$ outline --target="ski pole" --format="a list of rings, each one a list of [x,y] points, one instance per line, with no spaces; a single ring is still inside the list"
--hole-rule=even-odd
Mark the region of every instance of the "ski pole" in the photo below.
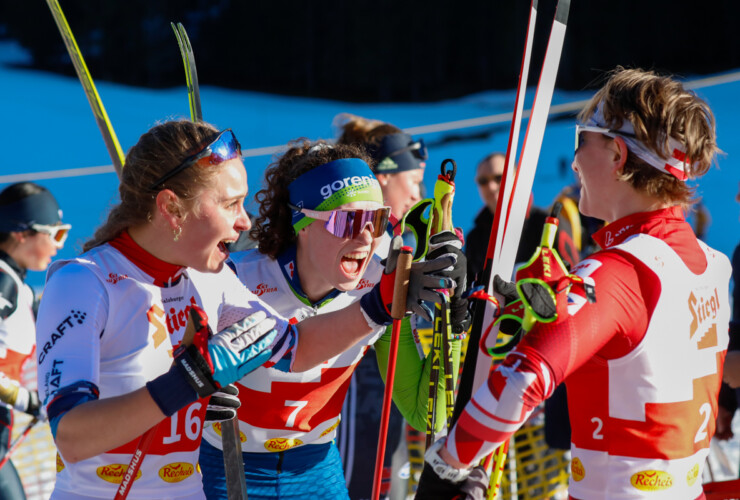
[[[383,403],[381,416],[379,436],[376,458],[372,495],[373,500],[379,499],[387,435],[391,405],[397,353],[402,321],[406,313],[406,302],[412,257],[411,247],[403,246],[400,251],[396,266],[393,299],[391,310],[391,316],[393,320]]]
[[[238,421],[238,417],[221,422],[221,434],[227,494],[228,500],[244,500],[248,499]],[[196,65],[191,43],[186,31],[182,23],[170,23],[175,34],[181,54],[185,71],[190,108],[191,122],[202,122],[203,118]]]
[[[4,458],[0,462],[0,470],[8,462],[11,456],[20,445],[24,439],[25,439],[32,429],[40,420],[38,417],[34,417],[27,425],[22,432],[11,444]]]
[[[65,44],[76,72],[85,92],[86,96],[94,114],[96,122],[101,133],[117,174],[120,179],[125,159],[122,149],[109,119],[86,64],[69,25],[57,0],[46,0],[56,24]]]
[[[155,437],[159,424],[157,424],[145,432],[140,438],[131,459],[128,467],[122,478],[121,483],[113,500],[126,500],[138,473],[144,458]]]

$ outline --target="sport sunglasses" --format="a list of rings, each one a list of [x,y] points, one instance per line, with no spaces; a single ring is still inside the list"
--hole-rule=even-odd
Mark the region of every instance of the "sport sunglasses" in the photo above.
[[[602,134],[612,138],[614,138],[618,136],[625,137],[635,138],[636,136],[630,133],[615,130],[602,127],[582,125],[576,124],[575,143],[575,151],[579,150],[580,142],[580,134],[583,132],[594,132]]]
[[[196,164],[202,167],[214,166],[229,160],[241,157],[241,148],[239,143],[231,129],[226,129],[219,134],[214,141],[209,144],[199,152],[187,158],[179,165],[165,174],[150,185],[149,190],[155,190],[167,181],[192,165]]]
[[[289,204],[289,207],[293,210],[302,213],[308,217],[319,220],[325,221],[324,228],[336,237],[355,239],[365,228],[369,223],[371,226],[370,231],[373,238],[377,238],[383,235],[386,230],[391,210],[388,206],[372,210],[364,210],[360,209],[352,210],[343,210],[319,211],[302,208]]]
[[[72,226],[69,224],[52,225],[30,224],[30,229],[38,233],[48,234],[57,248],[61,249],[65,242]]]
[[[400,149],[388,154],[388,157],[393,157],[402,154],[406,152],[410,152],[419,159],[426,161],[428,158],[428,151],[422,138],[417,141],[411,142],[410,144]]]

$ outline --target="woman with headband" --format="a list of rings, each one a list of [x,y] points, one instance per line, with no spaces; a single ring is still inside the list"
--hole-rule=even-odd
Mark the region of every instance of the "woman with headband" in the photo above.
[[[382,257],[386,254],[392,236],[400,233],[400,219],[423,197],[423,181],[428,152],[423,139],[415,139],[393,124],[349,114],[340,114],[334,120],[334,126],[341,131],[337,143],[363,146],[372,158],[371,166],[380,183],[385,203],[393,208],[386,236],[376,252]],[[363,452],[365,448],[374,446],[374,429],[379,426],[383,384],[375,369],[375,352],[371,351],[361,362],[352,380],[350,393],[357,396],[348,399],[342,416],[354,424],[344,426],[340,433],[344,461],[354,467],[347,469],[348,483],[352,497],[363,497],[371,495],[372,479],[364,470],[374,465],[373,457]],[[452,299],[451,320],[456,338],[451,341],[454,374],[459,364],[461,338],[468,327],[470,317],[467,311],[467,299],[461,298],[465,288],[465,276],[458,276],[456,280],[463,284]],[[403,377],[428,383],[432,357],[424,358],[421,346],[417,345],[418,349],[401,348],[397,371],[401,371]],[[394,393],[394,400],[399,408],[415,408],[403,412],[405,418],[414,430],[424,432],[427,426],[427,395],[422,399],[421,392],[409,391],[403,395]],[[384,472],[385,477],[392,477],[392,456],[401,438],[403,427],[400,413],[392,407]],[[460,260],[465,259],[461,238],[455,233],[447,231],[432,237],[432,244],[439,248],[438,252],[454,252]],[[444,385],[441,381],[438,390],[435,432],[442,431],[445,412]],[[404,334],[399,342],[415,345],[414,338],[418,339],[415,317],[403,321]],[[382,367],[386,358],[391,335],[389,330],[374,346]],[[414,246],[413,233],[407,232],[402,235],[409,245]],[[384,483],[382,492],[386,493],[390,484]],[[381,376],[386,376],[381,366]],[[371,411],[359,410],[370,407]]]
[[[694,189],[685,181],[705,175],[718,152],[713,113],[706,103],[673,79],[646,71],[617,68],[580,114],[576,129],[577,147],[572,167],[581,181],[580,212],[609,222],[593,236],[602,249],[579,263],[573,271],[579,277],[594,280],[595,302],[589,302],[579,286],[553,297],[560,312],[553,323],[537,323],[475,394],[446,440],[437,442],[426,454],[426,464],[417,498],[451,498],[462,489],[472,486],[468,468],[508,439],[559,383],[566,382],[572,428],[570,494],[572,499],[703,499],[702,478],[717,415],[717,400],[728,339],[730,264],[728,258],[697,239],[684,216],[694,200]]]
[[[361,149],[353,146],[298,142],[266,170],[266,187],[255,196],[260,203],[260,215],[252,235],[259,243],[258,250],[233,254],[232,259],[237,275],[246,286],[283,316],[299,321],[312,316],[324,317],[332,311],[369,299],[368,291],[381,277],[383,267],[375,252],[387,225],[390,208],[384,205],[379,184],[368,165],[369,159]],[[285,374],[272,367],[262,366],[236,384],[241,405],[238,411],[248,492],[250,498],[348,498],[342,464],[334,441],[351,375],[368,348],[386,329],[379,323],[372,333],[341,354],[305,373]],[[218,424],[205,429],[200,461],[209,500],[226,498],[223,456]],[[339,331],[350,329],[353,325],[337,323],[326,329],[324,342],[331,343]],[[407,381],[398,376],[395,388],[403,391]],[[418,306],[413,312],[429,316],[425,310]],[[416,264],[423,269],[431,263]],[[364,451],[374,455],[374,449]]]
[[[119,189],[120,200],[78,258],[55,263],[50,270],[38,320],[39,385],[60,456],[53,499],[113,498],[119,488],[133,483],[131,498],[205,499],[197,463],[207,397],[265,363],[286,371],[305,371],[346,350],[390,319],[386,305],[393,301],[386,291],[393,274],[383,274],[367,301],[293,326],[243,286],[225,263],[229,254],[226,246],[252,227],[243,206],[248,189],[238,141],[230,129],[219,131],[211,125],[180,120],[153,126],[128,152]],[[434,287],[451,285],[451,281],[433,269],[428,277],[411,268],[409,307],[416,307],[420,295],[435,300]],[[138,475],[125,475],[129,462],[141,464]],[[345,324],[327,342],[325,332],[334,324]],[[146,432],[151,444],[139,448],[139,437]],[[437,268],[449,267],[454,259],[439,259]]]
[[[21,386],[21,375],[24,365],[33,353],[35,345],[35,315],[37,304],[33,291],[24,281],[27,271],[45,271],[58,250],[62,248],[71,226],[62,222],[62,213],[56,200],[46,188],[30,182],[21,182],[7,187],[0,192],[0,352],[0,400],[6,405],[0,405],[0,460],[6,457],[13,423],[11,408],[37,417],[41,414],[38,391]],[[0,498],[25,499],[21,481],[11,460],[0,469]]]

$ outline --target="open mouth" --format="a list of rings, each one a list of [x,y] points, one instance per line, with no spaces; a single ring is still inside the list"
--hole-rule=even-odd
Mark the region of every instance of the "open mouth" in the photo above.
[[[224,240],[219,242],[217,246],[220,251],[226,256],[228,257],[230,253],[228,249],[228,245],[234,242],[234,240]]]
[[[369,251],[365,251],[361,252],[355,252],[344,255],[341,259],[341,269],[347,276],[353,278],[359,275],[369,255]]]

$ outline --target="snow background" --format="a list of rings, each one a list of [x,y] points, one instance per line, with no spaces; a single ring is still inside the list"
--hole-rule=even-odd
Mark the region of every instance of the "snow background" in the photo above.
[[[117,199],[117,178],[114,172],[53,178],[55,171],[110,165],[110,159],[78,79],[27,69],[30,58],[22,48],[12,41],[1,41],[0,48],[0,101],[5,117],[0,135],[0,187],[34,173],[33,180],[50,189],[64,210],[64,221],[74,225],[69,240],[57,257],[68,258],[79,253],[83,242],[90,237]],[[245,150],[278,146],[300,137],[330,139],[336,137],[330,123],[338,113],[347,112],[386,121],[405,129],[507,113],[514,109],[515,90],[482,92],[457,99],[425,103],[361,104],[319,99],[290,97],[209,87],[207,75],[200,75],[202,105],[205,119],[220,128],[232,128]],[[738,205],[733,201],[738,190],[740,153],[738,115],[740,111],[740,76],[728,72],[726,82],[702,87],[696,92],[710,103],[717,119],[718,143],[725,153],[702,181],[698,190],[713,220],[705,238],[708,244],[730,256],[739,239]],[[454,222],[467,232],[482,205],[474,181],[476,163],[489,152],[506,150],[509,122],[427,134],[413,131],[415,136],[424,138],[431,154],[425,174],[425,185],[431,190],[443,159],[454,158],[458,166]],[[124,151],[134,144],[140,135],[157,122],[172,117],[190,117],[183,74],[183,86],[171,89],[155,90],[96,81],[97,88]],[[535,204],[547,207],[564,186],[575,180],[569,168],[574,148],[574,120],[551,120],[546,131],[534,186]],[[736,477],[740,452],[739,437],[719,445],[729,464],[723,467],[716,453],[712,459],[715,479]],[[260,189],[263,170],[271,161],[269,154],[245,158],[251,195]],[[592,92],[554,92],[553,105],[588,99]],[[44,273],[30,272],[28,282],[39,291],[43,287]],[[529,90],[525,108],[530,108],[534,89]],[[253,200],[248,200],[247,209],[256,212]],[[740,421],[735,419],[735,433],[740,435]],[[685,74],[687,82],[698,79]]]

